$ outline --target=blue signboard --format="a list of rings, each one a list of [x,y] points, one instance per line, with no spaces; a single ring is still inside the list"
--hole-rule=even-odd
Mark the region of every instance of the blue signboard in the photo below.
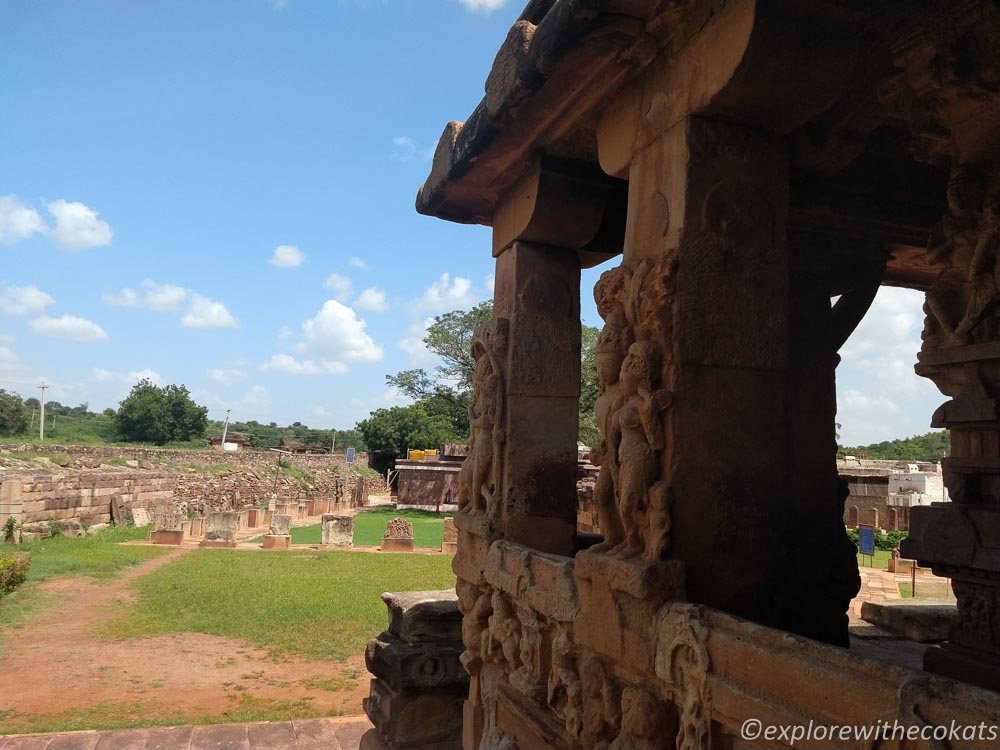
[[[354,460],[355,456],[355,450],[352,446],[347,449],[346,460],[348,466],[353,465]]]
[[[872,556],[874,555],[875,548],[874,527],[871,526],[859,525],[858,529],[859,533],[859,550],[861,554]]]

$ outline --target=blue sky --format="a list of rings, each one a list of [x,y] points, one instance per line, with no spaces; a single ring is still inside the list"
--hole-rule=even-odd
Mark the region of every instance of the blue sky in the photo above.
[[[402,402],[384,383],[384,374],[434,363],[419,343],[429,317],[488,298],[492,284],[489,230],[417,216],[412,205],[445,122],[468,117],[480,99],[492,59],[523,3],[519,0],[177,0],[156,3],[128,0],[0,0],[0,325],[0,386],[30,396],[43,376],[51,385],[49,399],[114,408],[139,377],[186,385],[216,419],[231,407],[233,418],[347,428],[376,408]],[[849,443],[923,432],[940,396],[912,373],[912,355],[919,346],[920,296],[888,289],[844,353],[840,382],[842,435]],[[599,323],[588,293],[598,271],[585,274],[584,321]]]

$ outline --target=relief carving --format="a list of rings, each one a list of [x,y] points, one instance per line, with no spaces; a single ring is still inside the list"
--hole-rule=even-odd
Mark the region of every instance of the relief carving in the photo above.
[[[547,704],[558,717],[562,718],[568,733],[571,737],[578,740],[582,738],[583,728],[583,697],[581,680],[579,676],[574,646],[567,626],[558,626],[552,644],[551,668],[548,679],[546,698]]]
[[[502,360],[506,345],[507,319],[496,318],[477,329],[473,339],[471,349],[475,364],[472,379],[472,398],[469,409],[470,433],[470,450],[459,474],[458,506],[460,512],[470,512],[494,518],[499,514],[499,480],[504,433],[502,425],[504,396]]]
[[[695,609],[689,605],[672,605],[661,622],[655,664],[656,674],[664,683],[670,699],[677,706],[680,721],[676,746],[679,750],[696,750],[707,746],[711,721],[711,695],[708,679],[710,663],[705,643],[706,635],[704,626],[699,622]]]
[[[670,488],[661,478],[660,458],[665,448],[663,416],[672,403],[672,393],[661,385],[667,367],[661,346],[670,346],[672,330],[670,291],[675,265],[673,257],[664,257],[655,262],[645,258],[633,269],[623,266],[605,272],[595,287],[595,302],[605,322],[595,349],[600,386],[594,412],[603,439],[591,452],[591,460],[601,467],[593,494],[605,540],[592,550],[626,558],[641,556],[649,561],[665,558],[669,542]]]
[[[490,634],[489,627],[489,619],[492,614],[492,598],[490,592],[461,579],[457,579],[456,590],[460,609],[463,615],[462,628],[462,637],[465,651],[460,658],[467,671],[473,676],[479,673],[486,653],[489,649]]]
[[[630,686],[623,689],[621,703],[621,731],[610,745],[608,750],[661,750],[665,745],[664,740],[672,735],[669,724],[669,715],[662,704],[649,692],[642,688]],[[678,743],[677,747],[687,749],[689,746]],[[703,744],[696,747],[701,748],[708,746]]]
[[[584,747],[600,750],[607,750],[612,739],[618,734],[621,723],[621,701],[620,690],[601,661],[595,658],[587,658],[583,663],[580,671],[582,694],[582,743]]]

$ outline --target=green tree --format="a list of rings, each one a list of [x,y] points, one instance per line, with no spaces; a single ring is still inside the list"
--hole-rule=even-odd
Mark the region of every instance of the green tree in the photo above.
[[[29,428],[29,412],[20,396],[15,393],[0,389],[0,435],[18,435],[26,433]]]
[[[362,434],[368,450],[388,453],[394,456],[403,456],[408,448],[430,448],[457,439],[446,416],[429,414],[423,403],[416,403],[411,405],[376,410],[370,414],[369,418],[358,423],[357,428]]]
[[[126,399],[121,402],[115,419],[117,430],[121,438],[127,441],[153,443],[161,445],[171,441],[185,442],[203,436],[207,427],[207,408],[194,404],[186,387],[171,385],[159,388],[146,378],[133,387]]]

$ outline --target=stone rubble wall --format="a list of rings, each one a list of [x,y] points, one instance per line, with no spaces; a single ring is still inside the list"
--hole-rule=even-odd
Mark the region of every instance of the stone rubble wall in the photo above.
[[[295,468],[314,470],[326,469],[332,466],[346,467],[346,454],[278,454],[273,451],[254,449],[230,452],[214,450],[182,450],[129,446],[88,446],[70,445],[66,446],[25,444],[0,444],[0,452],[18,453],[63,454],[69,455],[82,466],[94,468],[110,460],[119,459],[169,463],[181,466],[192,464],[202,466],[225,464],[244,469],[258,469],[275,466],[279,456]],[[356,452],[354,467],[368,467],[368,453]]]

